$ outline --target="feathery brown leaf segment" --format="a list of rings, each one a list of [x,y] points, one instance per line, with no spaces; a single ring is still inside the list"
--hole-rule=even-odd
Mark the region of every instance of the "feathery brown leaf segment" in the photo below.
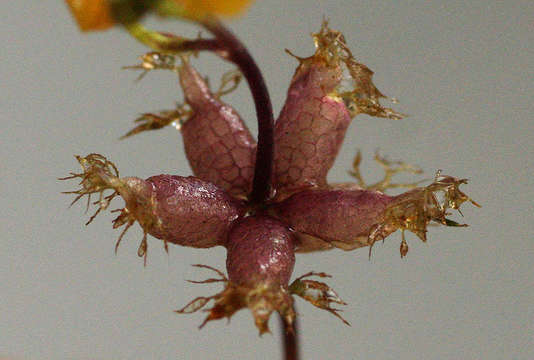
[[[138,223],[145,233],[137,254],[147,259],[147,234],[163,241],[165,249],[171,244],[200,248],[223,246],[227,249],[226,273],[205,265],[194,265],[217,272],[217,277],[194,283],[222,283],[225,289],[214,295],[196,298],[176,312],[182,314],[196,312],[211,304],[202,326],[214,319],[229,318],[241,308],[249,308],[261,335],[269,330],[268,321],[273,312],[280,313],[288,333],[292,332],[296,314],[293,296],[298,296],[320,309],[326,310],[348,324],[333,305],[347,305],[330,286],[308,277],[330,277],[323,273],[309,272],[290,283],[295,261],[295,254],[336,248],[350,250],[369,246],[369,255],[374,242],[384,239],[397,230],[401,231],[400,253],[403,258],[409,250],[404,231],[412,232],[424,242],[427,238],[428,225],[465,226],[449,218],[451,210],[459,210],[464,201],[479,206],[458,188],[468,180],[438,174],[428,186],[420,186],[420,182],[401,184],[393,181],[393,176],[401,171],[419,175],[420,169],[403,162],[388,160],[376,154],[375,159],[385,170],[384,180],[368,185],[359,170],[362,154],[357,153],[351,173],[358,183],[328,184],[327,177],[341,146],[352,118],[359,114],[394,119],[402,118],[401,114],[381,105],[379,100],[385,96],[372,83],[373,71],[356,61],[340,32],[330,29],[325,22],[319,32],[313,35],[317,51],[312,56],[298,59],[299,64],[290,83],[286,100],[274,128],[269,128],[269,111],[257,113],[267,121],[261,126],[274,131],[274,138],[266,134],[263,145],[256,142],[238,113],[219,98],[238,84],[241,74],[234,72],[224,78],[218,91],[213,92],[201,74],[191,65],[188,50],[212,50],[225,59],[238,64],[253,91],[256,105],[268,100],[261,76],[242,63],[247,57],[236,58],[235,41],[223,41],[227,33],[208,26],[217,38],[190,40],[185,48],[175,47],[172,55],[152,52],[142,56],[140,64],[127,67],[142,70],[141,77],[151,70],[167,70],[177,74],[183,94],[182,104],[171,110],[145,113],[136,120],[136,126],[123,137],[172,126],[181,131],[186,155],[195,176],[157,175],[144,180],[136,177],[120,177],[116,166],[102,155],[94,154],[77,158],[83,170],[62,179],[80,179],[80,189],[69,192],[76,195],[74,202],[87,195],[89,206],[91,194],[98,194],[97,209],[90,222],[116,198],[121,197],[125,202],[113,224],[114,228],[125,226],[116,244],[116,249],[128,228]],[[159,33],[149,33],[152,47],[167,48],[176,37]],[[268,148],[274,139],[274,177],[270,180],[269,166],[257,166],[257,158],[263,149],[262,161],[270,160]],[[251,198],[261,179],[267,181],[272,193],[256,189],[259,197]],[[410,188],[397,196],[385,194],[387,188]],[[254,92],[255,81],[259,82],[262,91]],[[236,1],[238,7],[247,1]]]

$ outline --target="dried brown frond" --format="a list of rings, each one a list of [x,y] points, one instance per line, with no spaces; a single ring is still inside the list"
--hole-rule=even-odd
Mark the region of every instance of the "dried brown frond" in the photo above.
[[[327,21],[323,21],[320,32],[312,34],[317,51],[314,57],[318,57],[330,64],[337,65],[341,63],[345,65],[345,69],[348,74],[347,80],[350,84],[347,90],[339,88],[336,95],[343,99],[352,116],[355,116],[362,113],[372,116],[392,119],[395,120],[401,119],[406,116],[389,108],[383,107],[380,103],[379,99],[387,97],[377,89],[372,80],[373,72],[365,65],[356,61],[341,32],[329,28]]]
[[[160,129],[165,127],[171,125],[178,130],[180,130],[183,124],[192,116],[192,112],[186,104],[177,104],[177,108],[170,110],[163,110],[157,113],[144,113],[133,122],[140,123],[124,135],[119,139],[124,139],[131,136],[147,131]]]
[[[91,195],[95,193],[99,193],[99,199],[92,204],[98,205],[97,210],[90,218],[86,225],[92,222],[95,217],[103,210],[107,209],[112,199],[118,194],[117,189],[120,185],[119,172],[115,165],[100,154],[93,153],[85,157],[75,156],[82,168],[83,172],[79,173],[70,172],[70,176],[58,179],[61,180],[68,180],[77,178],[81,179],[79,185],[82,187],[78,190],[62,192],[66,194],[77,194],[76,198],[72,201],[71,206],[84,196],[88,196],[87,207],[87,211],[91,202]],[[113,190],[112,193],[106,196],[103,194],[107,190]]]
[[[220,292],[214,295],[205,297],[198,297],[193,300],[180,309],[174,312],[181,314],[189,314],[200,310],[213,300],[213,306],[205,311],[210,312],[199,327],[201,328],[209,321],[225,318],[230,319],[233,314],[243,308],[249,308],[253,316],[260,335],[269,332],[268,321],[273,311],[279,312],[289,326],[288,331],[292,331],[291,326],[296,315],[293,308],[293,301],[287,290],[275,283],[262,281],[250,282],[251,286],[245,285],[239,285],[228,280],[221,271],[205,265],[198,265],[197,263],[196,267],[200,267],[207,268],[216,272],[221,277],[217,278],[209,278],[202,281],[187,281],[195,283],[202,283],[225,282],[225,288]]]
[[[139,57],[141,63],[134,65],[126,66],[122,67],[123,69],[136,70],[143,70],[136,80],[136,82],[140,81],[149,71],[156,70],[168,70],[176,72],[180,68],[176,65],[175,56],[171,55],[164,54],[157,52],[149,52]]]
[[[384,221],[376,227],[369,237],[369,243],[372,244],[376,241],[385,238],[381,235],[388,234],[400,228],[403,233],[400,251],[403,258],[408,251],[408,246],[404,237],[404,231],[407,230],[415,234],[424,242],[426,242],[427,225],[432,222],[447,226],[465,227],[468,224],[461,224],[446,217],[450,214],[449,209],[460,211],[461,204],[467,201],[480,208],[480,206],[459,189],[459,185],[467,183],[467,179],[459,179],[449,176],[443,176],[438,172],[433,183],[425,187],[415,189],[406,193],[397,196],[394,202],[386,208],[384,215]]]
[[[237,69],[234,69],[224,73],[221,79],[221,83],[218,89],[214,94],[214,97],[218,99],[223,96],[228,94],[234,91],[239,85],[243,78],[243,74]]]
[[[384,175],[383,179],[373,184],[368,184],[364,181],[359,168],[362,158],[361,153],[359,149],[353,161],[352,170],[348,173],[357,180],[359,186],[364,189],[384,192],[388,189],[403,188],[413,189],[422,182],[427,180],[421,180],[416,182],[406,183],[392,183],[393,176],[399,173],[421,174],[423,171],[418,167],[402,161],[392,161],[380,155],[377,150],[373,159],[384,169]]]
[[[337,317],[346,324],[350,326],[350,323],[343,318],[339,313],[342,310],[330,307],[332,303],[343,305],[347,305],[338,295],[334,290],[325,283],[312,280],[302,280],[305,278],[313,276],[324,278],[330,278],[331,276],[322,272],[310,272],[301,276],[294,281],[289,288],[290,293],[301,297],[313,305],[321,309],[328,311]]]

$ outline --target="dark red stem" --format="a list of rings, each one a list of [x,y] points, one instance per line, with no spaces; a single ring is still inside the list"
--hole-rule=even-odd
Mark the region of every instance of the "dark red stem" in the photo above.
[[[280,316],[282,328],[282,337],[284,352],[284,360],[298,360],[300,357],[299,353],[298,336],[298,331],[297,316],[294,320],[292,326],[292,330],[288,331],[288,327],[284,318]]]
[[[220,52],[224,52],[224,48],[221,46],[220,42],[214,39],[204,39],[188,40],[184,41],[181,39],[177,39],[176,43],[171,41],[166,44],[161,44],[160,47],[164,50],[177,53],[178,52],[193,51],[211,51],[216,53]],[[174,35],[166,33],[162,33],[162,34],[171,38],[175,37]],[[220,55],[224,57],[224,53]]]
[[[215,20],[210,20],[203,25],[222,43],[222,47],[228,51],[228,59],[237,65],[247,81],[253,97],[255,105],[258,123],[258,141],[252,191],[249,197],[250,202],[256,204],[260,204],[270,196],[270,188],[273,168],[274,122],[273,112],[269,94],[263,77],[260,70],[251,55],[241,42],[221,23]]]

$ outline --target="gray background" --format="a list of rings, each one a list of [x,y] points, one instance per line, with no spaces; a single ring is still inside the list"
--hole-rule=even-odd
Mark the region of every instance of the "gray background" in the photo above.
[[[463,189],[484,207],[479,210],[467,204],[463,209],[469,229],[431,228],[427,245],[408,235],[410,251],[406,259],[399,259],[399,233],[376,246],[369,262],[366,249],[299,255],[294,275],[314,270],[333,274],[329,282],[348,303],[343,314],[353,325],[349,328],[329,314],[299,300],[303,359],[534,359],[533,188],[534,127],[532,122],[534,3],[530,1],[317,1],[258,1],[246,16],[229,24],[253,53],[266,77],[277,114],[297,62],[283,52],[284,47],[303,57],[312,53],[313,47],[309,34],[319,28],[323,15],[331,19],[331,26],[343,31],[355,56],[376,72],[375,82],[381,91],[400,100],[395,108],[412,116],[399,122],[360,116],[354,120],[329,180],[344,181],[357,147],[364,152],[363,170],[371,180],[380,177],[380,168],[371,161],[374,150],[422,166],[428,178],[440,167],[445,173],[472,179]],[[216,292],[219,287],[185,283],[185,278],[203,279],[208,273],[189,267],[196,262],[224,268],[225,249],[198,250],[173,246],[167,257],[159,240],[149,239],[148,267],[135,254],[141,235],[138,227],[128,233],[116,257],[113,250],[118,233],[111,228],[109,212],[99,217],[86,229],[82,204],[67,208],[72,198],[59,193],[76,185],[55,180],[78,168],[72,154],[103,153],[118,164],[121,174],[145,177],[161,173],[190,175],[179,134],[171,129],[140,135],[125,141],[117,141],[139,113],[169,108],[183,99],[175,78],[168,72],[151,73],[139,84],[133,83],[137,73],[119,70],[146,50],[120,30],[84,35],[79,33],[62,1],[20,1],[4,3],[0,24],[2,62],[0,66],[1,170],[0,307],[0,355],[23,359],[235,359],[277,359],[280,355],[279,328],[275,317],[271,322],[273,334],[259,338],[248,311],[238,312],[227,327],[225,321],[213,322],[200,331],[196,329],[204,315],[177,316],[171,312],[195,297]],[[228,98],[256,132],[252,103],[245,85]],[[208,53],[195,64],[216,83],[229,66]],[[195,37],[198,28],[182,23],[150,21],[150,25]]]

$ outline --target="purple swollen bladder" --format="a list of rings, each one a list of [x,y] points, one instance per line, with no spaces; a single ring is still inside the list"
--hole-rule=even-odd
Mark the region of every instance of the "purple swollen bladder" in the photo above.
[[[180,83],[183,90],[185,99],[184,104],[175,109],[162,111],[157,114],[147,113],[135,121],[142,123],[127,133],[124,137],[128,137],[147,130],[154,130],[172,124],[181,131],[186,155],[194,175],[221,187],[235,197],[245,198],[252,188],[252,181],[256,151],[256,142],[245,124],[235,109],[221,101],[220,97],[226,92],[225,87],[226,83],[238,82],[240,78],[234,71],[230,73],[233,77],[224,81],[219,90],[215,94],[211,91],[205,79],[192,67],[187,58],[182,57],[182,66],[175,66],[175,61],[156,53],[150,53],[141,57],[144,63],[139,66],[132,66],[126,68],[162,68],[174,71],[178,74]]]
[[[229,234],[226,245],[228,252],[226,264],[229,279],[240,285],[245,285],[261,281],[272,282],[287,288],[293,269],[295,260],[294,250],[295,244],[293,233],[284,223],[265,215],[248,216],[240,220],[235,224]]]
[[[223,246],[227,249],[226,273],[205,265],[196,266],[213,270],[218,276],[198,283],[222,282],[225,287],[215,295],[194,299],[177,313],[193,313],[211,304],[205,322],[231,316],[241,308],[250,309],[260,333],[268,332],[268,319],[273,312],[280,313],[289,332],[296,316],[293,305],[295,295],[342,319],[331,304],[345,304],[329,286],[308,277],[329,277],[323,273],[310,272],[291,281],[296,252],[320,251],[335,248],[350,250],[371,245],[398,230],[402,232],[400,252],[404,257],[409,249],[403,232],[410,231],[426,242],[427,227],[431,222],[448,226],[464,226],[448,218],[451,209],[457,210],[466,200],[479,206],[458,188],[467,180],[438,174],[428,186],[406,185],[412,189],[396,196],[385,194],[387,187],[402,187],[391,183],[391,175],[401,171],[417,172],[403,163],[376,158],[386,171],[385,180],[369,186],[364,183],[358,169],[360,157],[355,158],[353,173],[358,183],[329,184],[326,177],[339,151],[352,118],[360,114],[399,120],[403,115],[381,105],[379,100],[384,97],[371,81],[373,72],[355,60],[342,34],[323,25],[315,36],[316,52],[308,58],[298,58],[299,64],[290,83],[286,101],[274,127],[273,175],[269,197],[259,202],[251,198],[258,145],[238,113],[221,99],[227,80],[217,92],[212,90],[183,53],[181,63],[177,64],[173,56],[150,53],[142,57],[142,64],[132,68],[169,70],[177,74],[184,94],[184,104],[174,109],[145,114],[136,120],[139,124],[124,137],[173,125],[181,132],[187,157],[195,176],[157,175],[144,180],[134,177],[120,177],[116,166],[102,155],[94,154],[77,158],[83,170],[64,179],[80,178],[80,189],[70,192],[78,195],[75,200],[98,193],[97,210],[89,222],[117,196],[123,197],[124,205],[114,223],[114,227],[124,227],[116,246],[118,246],[126,230],[137,222],[145,232],[138,253],[147,259],[147,234],[163,241],[166,250],[170,244],[200,248]]]
[[[256,149],[256,142],[238,113],[230,106],[220,101],[217,96],[213,95],[201,75],[186,61],[179,69],[180,83],[184,91],[186,102],[192,109],[191,117],[185,121],[181,129],[186,154],[194,174],[223,188],[233,195],[239,197],[245,197],[251,191]]]
[[[306,58],[296,57],[299,63],[289,87],[285,104],[275,124],[274,186],[277,191],[277,198],[281,199],[296,191],[306,188],[328,188],[327,175],[334,162],[343,142],[346,131],[353,117],[361,113],[394,119],[400,119],[402,115],[380,105],[379,98],[383,96],[372,83],[371,78],[373,74],[365,65],[356,62],[346,45],[342,34],[332,30],[324,23],[319,33],[313,35],[317,48],[315,54]]]

